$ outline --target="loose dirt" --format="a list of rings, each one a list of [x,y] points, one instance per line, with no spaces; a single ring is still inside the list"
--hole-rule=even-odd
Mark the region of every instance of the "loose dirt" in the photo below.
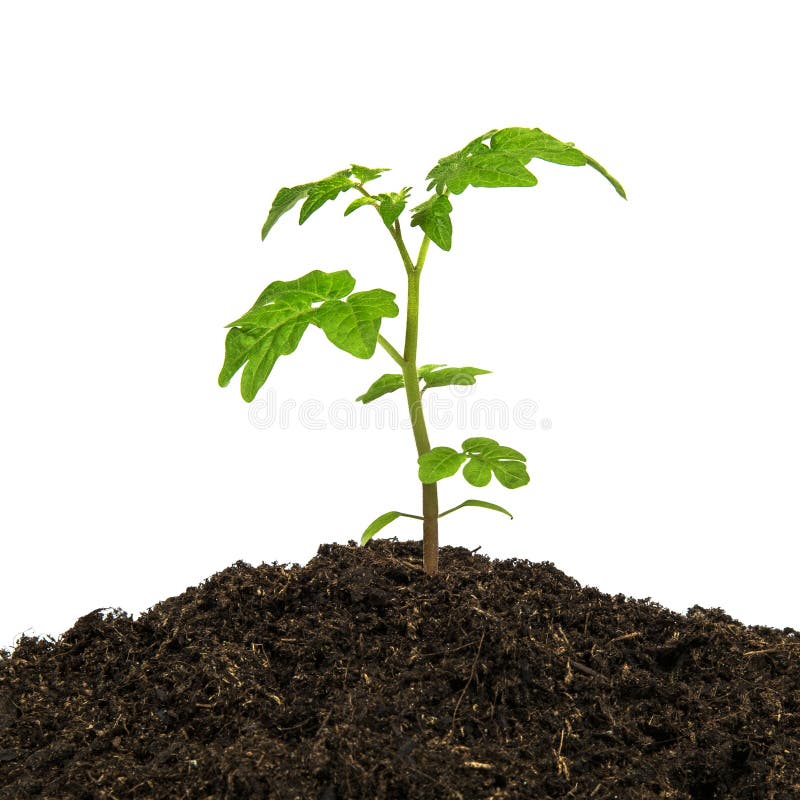
[[[490,559],[461,548],[443,547],[437,577],[422,574],[420,543],[383,540],[362,547],[325,544],[306,566],[237,563],[178,596],[164,600],[135,620],[120,610],[99,609],[80,618],[59,640],[22,638],[13,653],[0,655],[0,798],[171,799],[396,800],[592,800],[670,798],[674,800],[800,799],[800,634],[794,630],[743,626],[720,610],[692,607],[684,616],[651,603],[583,587],[549,563]]]

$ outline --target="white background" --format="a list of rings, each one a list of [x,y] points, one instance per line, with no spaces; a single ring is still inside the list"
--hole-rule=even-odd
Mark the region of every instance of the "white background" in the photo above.
[[[217,387],[226,324],[246,310],[266,283],[320,269],[350,268],[361,287],[403,291],[404,275],[389,237],[368,209],[342,219],[349,196],[323,208],[301,228],[294,209],[262,245],[259,232],[277,188],[319,178],[352,163],[393,167],[375,191],[413,185],[420,202],[426,173],[437,160],[493,126],[537,126],[591,153],[625,184],[626,204],[595,171],[534,162],[536,189],[470,190],[454,199],[454,247],[447,255],[432,246],[423,282],[420,360],[491,368],[470,395],[438,392],[454,413],[477,402],[536,403],[535,426],[473,427],[458,418],[432,427],[433,444],[457,445],[468,435],[487,434],[527,453],[533,480],[524,490],[474,489],[458,477],[441,484],[443,508],[474,495],[510,507],[515,520],[472,508],[442,520],[441,540],[495,556],[551,561],[584,584],[653,600],[680,612],[692,605],[719,606],[747,624],[800,627],[796,588],[800,477],[798,263],[797,51],[790,3],[493,2],[377,3],[4,3],[0,25],[2,116],[0,166],[2,405],[0,647],[23,633],[57,636],[91,608],[116,606],[136,614],[237,561],[306,563],[321,542],[356,540],[367,523],[386,509],[416,510],[415,455],[409,430],[357,416],[352,399],[394,364],[382,353],[362,362],[333,347],[313,328],[293,356],[280,360],[263,396],[285,411],[285,425],[259,426],[233,385]],[[400,520],[384,533],[416,539],[417,522]],[[383,330],[399,346],[403,323],[392,319]]]

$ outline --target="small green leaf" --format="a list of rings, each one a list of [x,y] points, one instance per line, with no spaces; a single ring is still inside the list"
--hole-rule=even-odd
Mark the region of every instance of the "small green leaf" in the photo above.
[[[452,205],[445,195],[435,195],[414,209],[411,221],[411,226],[419,226],[423,231],[437,246],[446,251],[451,250],[452,238],[452,223],[450,217]]]
[[[517,461],[509,460],[511,461],[491,461],[491,467],[492,471],[499,482],[505,487],[511,489],[518,488],[529,483],[530,479],[524,463]]]
[[[348,215],[359,208],[366,205],[377,205],[378,201],[372,196],[369,197],[361,196],[349,204],[344,213],[344,217]]]
[[[424,377],[426,389],[451,385],[472,385],[476,383],[475,375],[489,374],[490,371],[472,367],[447,367],[428,372]]]
[[[382,317],[396,317],[400,311],[394,301],[395,294],[382,289],[375,289],[350,295],[346,301],[337,300],[324,302],[317,310],[313,321],[320,327],[333,344],[359,358],[369,358],[374,354]]]
[[[284,187],[279,190],[274,200],[266,220],[262,228],[261,237],[263,241],[271,229],[280,217],[294,207],[296,203],[307,196],[309,189],[314,183],[307,183],[292,187]]]
[[[477,458],[471,458],[464,467],[462,474],[467,481],[474,486],[479,487],[485,486],[490,482],[492,474],[491,469],[488,464]]]
[[[390,511],[381,515],[372,522],[365,530],[361,537],[360,544],[364,545],[377,533],[383,528],[401,516],[401,512],[394,511]]]
[[[463,450],[468,454],[479,453],[483,452],[486,448],[498,445],[496,440],[486,437],[470,437],[462,443]]]
[[[490,460],[505,459],[510,459],[522,461],[526,461],[526,457],[518,451],[509,447],[498,445],[494,445],[485,448],[481,454],[485,458]]]
[[[384,172],[389,171],[389,168],[370,168],[359,165],[353,164],[352,163],[350,173],[362,184],[377,178]]]
[[[309,188],[307,197],[300,211],[299,223],[302,225],[311,215],[327,202],[334,199],[342,192],[352,189],[354,185],[349,176],[349,169],[335,174],[314,184]]]
[[[409,192],[411,187],[405,187],[398,193],[383,193],[376,196],[379,201],[379,212],[387,228],[390,228],[399,217],[405,208]]]
[[[439,364],[427,364],[417,368],[418,377],[422,380],[424,380],[430,372],[447,365]]]
[[[404,382],[402,374],[384,374],[369,387],[366,392],[356,398],[356,401],[360,401],[365,404],[371,402],[384,395],[403,388]]]
[[[509,518],[513,519],[511,513],[501,506],[485,501],[471,499],[465,501],[458,505],[438,515],[441,517],[460,509],[464,507],[479,507],[497,511],[507,515]]]
[[[453,475],[458,471],[467,457],[448,447],[436,447],[418,458],[419,470],[419,480],[423,483],[433,483]]]

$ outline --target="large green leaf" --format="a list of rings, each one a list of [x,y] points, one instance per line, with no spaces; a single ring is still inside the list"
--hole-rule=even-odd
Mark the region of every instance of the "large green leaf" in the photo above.
[[[309,324],[314,324],[322,328],[330,340],[342,348],[364,359],[374,353],[381,318],[398,314],[393,294],[380,289],[350,294],[356,283],[347,270],[328,273],[314,270],[299,278],[289,281],[274,281],[262,292],[254,305],[243,315],[228,326],[230,330],[226,338],[225,357],[219,377],[220,386],[226,386],[242,366],[241,392],[244,399],[250,403],[269,376],[278,358],[294,351]],[[349,295],[346,301],[340,299]]]
[[[479,187],[531,186],[536,184],[536,179],[524,166],[534,158],[570,166],[582,166],[587,164],[602,174],[622,197],[626,196],[621,184],[596,161],[578,149],[570,142],[563,142],[537,128],[510,127],[503,129],[490,131],[467,144],[463,149],[441,159],[428,174],[429,190],[435,188],[437,193],[443,195],[448,191],[458,195],[470,185]]]
[[[320,327],[333,344],[359,358],[369,358],[374,354],[382,317],[396,317],[400,311],[394,301],[395,294],[382,289],[351,294],[346,301],[337,300],[327,301],[316,310],[314,321]]]
[[[225,387],[240,367],[244,365],[241,381],[241,393],[244,400],[250,402],[267,379],[278,358],[295,350],[311,319],[313,309],[308,304],[295,300],[281,300],[269,305],[252,309],[236,322],[226,338],[226,356],[219,378],[220,385]]]
[[[489,374],[490,371],[472,367],[446,367],[430,371],[424,375],[425,389],[450,385],[472,385],[476,383],[475,375]]]
[[[384,374],[373,383],[363,394],[356,398],[356,401],[360,401],[365,404],[373,401],[384,395],[403,388],[404,384],[404,380],[402,374]]]
[[[452,223],[450,217],[452,205],[445,195],[435,195],[414,209],[411,221],[411,226],[419,226],[423,231],[437,246],[446,251],[450,250],[452,242]]]
[[[430,484],[451,476],[457,472],[467,457],[448,447],[435,447],[429,452],[419,456],[418,461],[419,469],[418,474],[420,482]]]

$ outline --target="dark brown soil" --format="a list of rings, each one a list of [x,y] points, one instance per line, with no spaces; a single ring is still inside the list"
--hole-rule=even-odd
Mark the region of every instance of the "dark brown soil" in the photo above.
[[[238,563],[180,595],[161,602],[135,621],[123,612],[98,609],[81,618],[59,641],[23,637],[13,654],[0,656],[0,798],[231,798],[269,798],[313,800],[496,800],[574,798],[579,800],[800,799],[800,633],[740,625],[720,610],[694,607],[684,616],[651,603],[586,589],[548,563],[491,560],[460,548],[443,547],[438,577],[423,576],[419,542],[373,541],[367,547],[324,545],[306,567]]]

